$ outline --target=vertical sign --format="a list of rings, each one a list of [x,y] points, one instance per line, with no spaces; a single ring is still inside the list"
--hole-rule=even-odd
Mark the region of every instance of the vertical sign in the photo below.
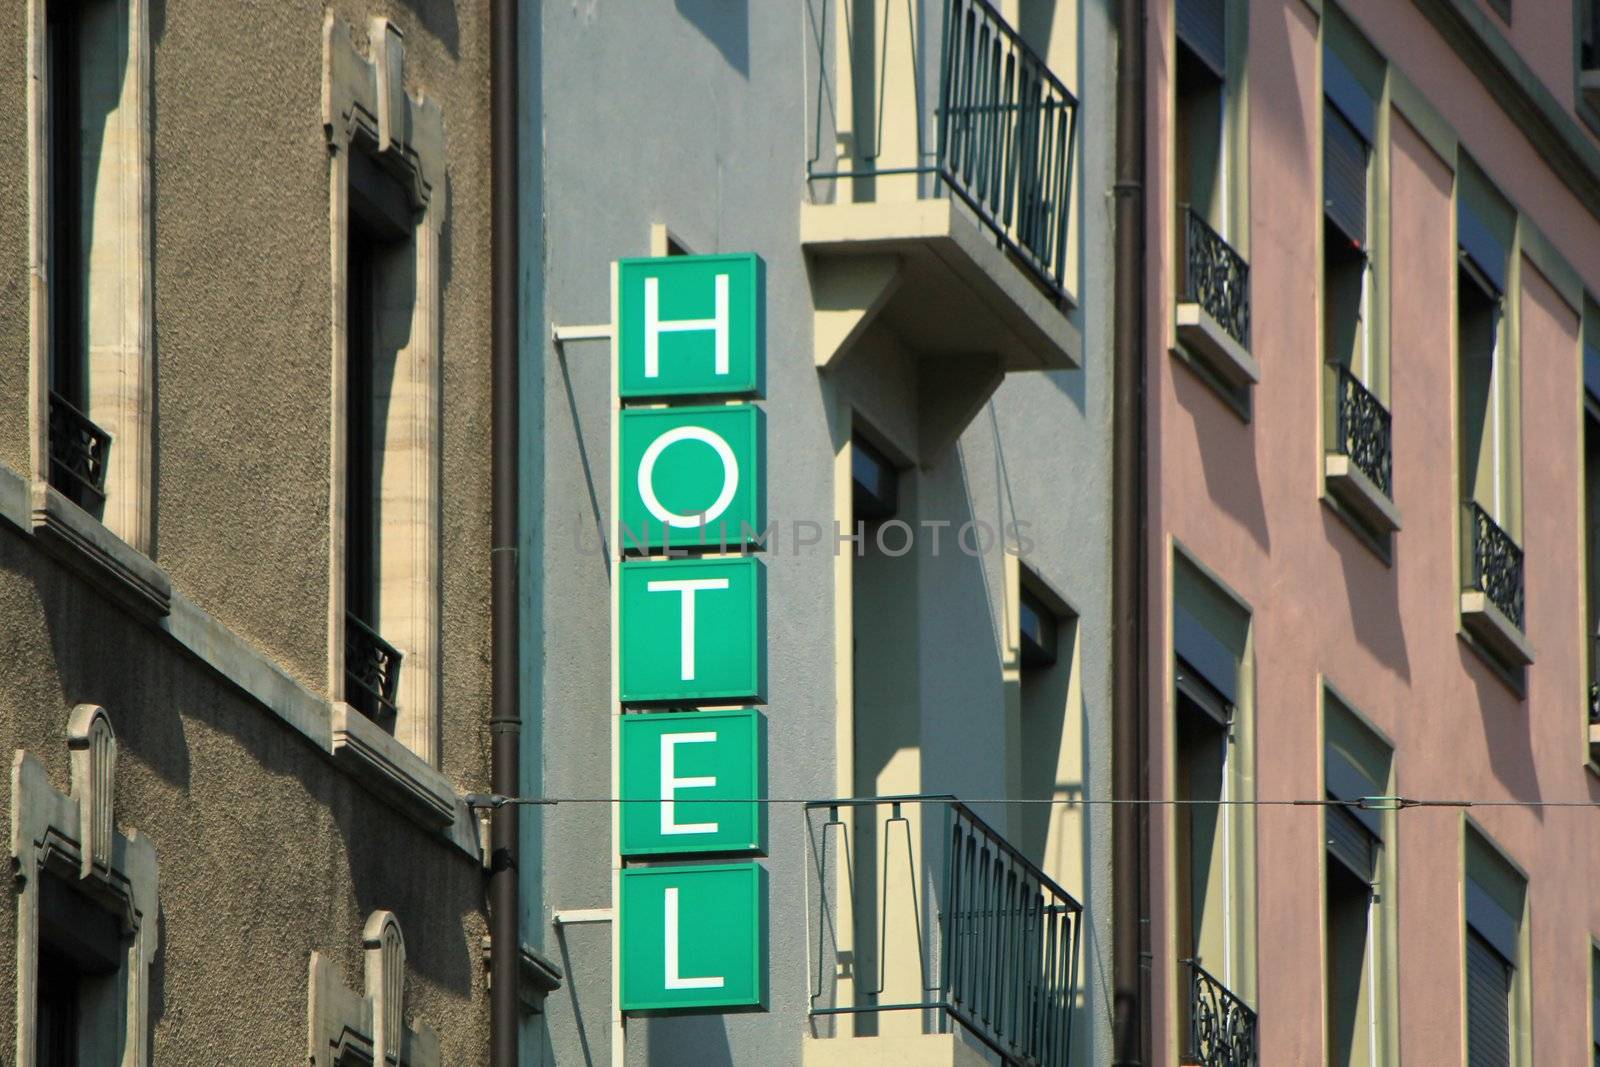
[[[614,733],[616,777],[622,803],[617,817],[618,1001],[622,1012],[765,1008],[767,996],[767,875],[759,862],[649,866],[660,858],[765,853],[766,717],[756,708],[691,709],[766,699],[766,608],[764,563],[742,552],[765,528],[765,421],[753,403],[764,390],[764,268],[757,255],[622,259],[615,268],[614,550],[618,559],[614,593],[617,696],[623,706]]]

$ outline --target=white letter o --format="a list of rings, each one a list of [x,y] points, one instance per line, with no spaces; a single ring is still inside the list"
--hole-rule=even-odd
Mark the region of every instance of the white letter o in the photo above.
[[[737,461],[733,451],[722,437],[700,426],[681,426],[670,430],[654,440],[641,457],[637,479],[639,493],[648,511],[658,520],[672,527],[691,528],[708,524],[720,516],[730,505],[738,488],[739,476]],[[724,482],[720,494],[703,515],[681,515],[667,510],[658,499],[653,489],[653,467],[665,449],[681,441],[698,441],[709,446],[715,451],[723,466]]]

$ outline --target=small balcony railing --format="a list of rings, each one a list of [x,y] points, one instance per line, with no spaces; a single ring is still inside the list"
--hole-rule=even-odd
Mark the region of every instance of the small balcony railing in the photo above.
[[[112,437],[86,415],[53,390],[49,395],[49,460],[51,484],[82,507],[97,514],[105,502],[107,473]]]
[[[1483,508],[1473,501],[1463,503],[1465,538],[1469,548],[1467,556],[1466,588],[1481,591],[1518,630],[1525,630],[1524,583],[1524,566],[1523,551]]]
[[[916,31],[908,8],[905,24],[913,70],[906,82],[914,99],[898,101],[887,100],[889,35],[898,32],[899,19],[885,17],[882,49],[860,57],[862,67],[870,58],[872,69],[855,72],[851,84],[870,86],[876,128],[871,135],[857,134],[852,159],[833,168],[823,163],[823,129],[841,105],[833,103],[829,87],[829,0],[813,5],[814,39],[821,60],[813,151],[808,164],[808,180],[869,179],[899,175],[932,175],[935,197],[948,188],[968,204],[1001,244],[1059,298],[1066,291],[1069,224],[1078,100],[987,0],[944,0],[938,91],[934,115],[937,131],[931,154],[923,132],[923,78]],[[885,110],[910,115],[915,127],[915,159],[885,161],[882,148]],[[849,24],[834,32],[851,33]]]
[[[396,697],[403,655],[354,614],[347,614],[345,632],[345,670],[347,702],[371,719],[385,726],[391,725],[396,715]]]
[[[1389,412],[1351,371],[1342,365],[1336,365],[1333,370],[1336,390],[1334,450],[1347,456],[1386,497],[1393,498],[1392,479],[1391,417]]]
[[[886,1014],[920,1014],[922,1033],[946,1033],[955,1023],[1009,1064],[1025,1067],[1070,1067],[1081,905],[966,806],[950,797],[890,797],[823,801],[806,805],[809,844],[808,893],[815,909],[810,1012],[813,1019],[853,1016],[857,1035],[891,1030]],[[840,989],[840,974],[848,975],[854,992]],[[942,882],[929,874],[942,870]]]
[[[1201,967],[1196,959],[1182,960],[1189,972],[1188,1033],[1184,1064],[1202,1067],[1256,1067],[1256,1013],[1221,982]]]
[[[1181,302],[1198,304],[1225,332],[1247,350],[1250,344],[1250,319],[1249,264],[1186,203],[1181,209],[1184,228],[1184,245]]]

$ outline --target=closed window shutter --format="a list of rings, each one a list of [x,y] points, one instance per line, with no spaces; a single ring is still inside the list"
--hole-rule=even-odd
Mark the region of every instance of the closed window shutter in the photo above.
[[[1324,109],[1324,198],[1327,217],[1359,248],[1365,248],[1367,241],[1367,188],[1369,148],[1366,142],[1337,108],[1328,103]]]
[[[1326,834],[1329,854],[1346,866],[1362,881],[1371,884],[1375,879],[1376,857],[1376,839],[1366,826],[1347,809],[1340,806],[1328,806],[1326,810]]]
[[[1467,1001],[1468,1067],[1510,1067],[1510,1004],[1513,970],[1511,964],[1474,930],[1469,928],[1467,934]]]
[[[1176,29],[1178,38],[1220,78],[1226,78],[1226,0],[1176,0]]]

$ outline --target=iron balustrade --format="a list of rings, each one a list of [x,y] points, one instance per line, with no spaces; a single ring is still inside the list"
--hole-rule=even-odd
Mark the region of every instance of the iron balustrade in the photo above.
[[[1255,1067],[1257,1014],[1193,958],[1180,961],[1189,969],[1188,1046],[1184,1063],[1208,1067]]]
[[[49,395],[49,455],[51,483],[76,503],[88,510],[98,511],[105,501],[107,473],[112,437],[58,393],[51,391]]]
[[[1389,412],[1353,373],[1344,365],[1335,365],[1336,400],[1335,405],[1335,451],[1347,456],[1387,497],[1393,498],[1392,481],[1391,417]]]
[[[1466,501],[1463,505],[1467,539],[1469,546],[1467,588],[1481,591],[1520,631],[1525,628],[1524,579],[1524,564],[1523,551],[1483,508],[1473,501]]]
[[[346,613],[345,656],[346,700],[369,718],[386,725],[393,723],[397,710],[396,701],[402,654],[355,615]]]
[[[953,1021],[1008,1063],[1028,1067],[1069,1067],[1082,906],[968,807],[952,797],[910,796],[818,801],[805,807],[811,850],[807,889],[818,905],[810,1004],[811,1017],[853,1016],[856,1034],[876,1032],[880,1013],[922,1012],[924,1032],[948,1032]],[[855,987],[850,1003],[833,1003],[828,975],[849,978]],[[835,953],[844,970],[834,972],[825,963],[830,932],[836,947],[843,936],[851,948]],[[842,903],[855,929],[840,935]],[[925,875],[942,869],[942,886]],[[827,813],[819,827],[812,816],[818,811]],[[890,937],[891,926],[902,930],[900,939]]]
[[[1189,205],[1183,204],[1181,210],[1184,226],[1183,291],[1179,298],[1184,302],[1196,303],[1235,340],[1244,347],[1249,348],[1251,314],[1249,286],[1249,264]]]
[[[1007,250],[1059,299],[1066,294],[1068,241],[1078,106],[1078,100],[988,0],[946,0],[939,67],[940,83],[934,114],[937,131],[931,164],[923,133],[923,76],[910,0],[906,0],[906,32],[914,72],[909,80],[915,117],[915,164],[880,165],[887,71],[893,0],[854,0],[858,3],[885,3],[882,52],[871,71],[852,78],[852,84],[869,86],[876,106],[876,131],[870,138],[857,135],[855,156],[863,165],[837,169],[821,168],[823,127],[830,114],[826,54],[831,0],[823,0],[819,16],[813,4],[814,39],[820,68],[812,155],[807,164],[808,180],[868,179],[898,175],[933,175],[933,195],[942,196],[946,187],[962,199]],[[843,32],[849,33],[853,4],[846,3]]]

